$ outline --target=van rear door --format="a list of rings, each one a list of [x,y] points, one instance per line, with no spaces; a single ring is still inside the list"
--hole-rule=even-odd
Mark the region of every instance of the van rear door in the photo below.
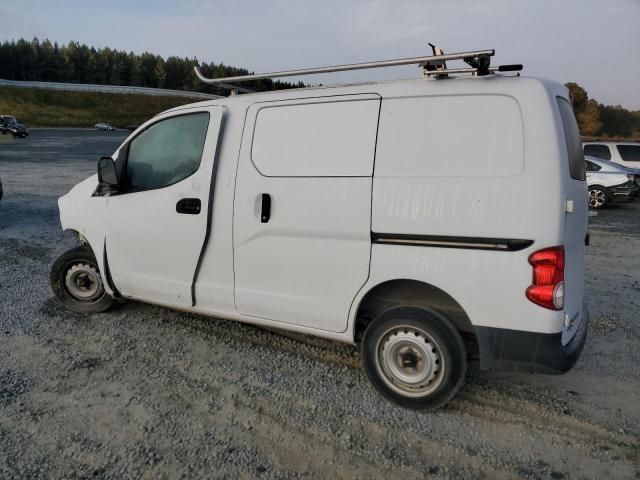
[[[588,203],[584,156],[580,141],[578,126],[570,102],[565,98],[556,96],[566,147],[569,174],[566,183],[565,229],[564,234],[565,262],[565,297],[564,301],[565,321],[562,339],[563,346],[569,342],[574,336],[581,317],[584,302],[585,248],[588,218]]]

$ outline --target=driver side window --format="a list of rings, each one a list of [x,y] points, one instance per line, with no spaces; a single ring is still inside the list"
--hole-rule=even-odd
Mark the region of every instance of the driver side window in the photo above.
[[[152,125],[130,142],[126,168],[127,185],[131,191],[139,191],[163,188],[174,184],[188,177],[197,171],[200,165],[209,122],[209,113],[199,112],[166,119]]]

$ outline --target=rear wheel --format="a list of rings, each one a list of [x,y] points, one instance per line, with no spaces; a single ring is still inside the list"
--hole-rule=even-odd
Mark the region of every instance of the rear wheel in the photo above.
[[[383,312],[368,327],[363,338],[362,349],[365,370],[370,380],[377,390],[387,399],[404,407],[417,410],[429,410],[437,408],[448,402],[458,391],[464,382],[467,364],[465,347],[459,332],[444,318],[430,311],[412,307],[398,307]]]
[[[589,187],[589,206],[594,209],[598,209],[602,208],[608,204],[609,200],[609,195],[607,191],[604,187],[598,186]]]
[[[79,246],[64,253],[53,264],[50,275],[50,281],[52,289],[58,301],[69,310],[82,313],[102,312],[108,310],[116,301],[106,293],[95,257],[90,249],[84,246]]]

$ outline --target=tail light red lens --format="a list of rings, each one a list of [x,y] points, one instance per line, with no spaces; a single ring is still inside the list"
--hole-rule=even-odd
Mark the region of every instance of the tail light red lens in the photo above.
[[[526,295],[529,300],[543,307],[555,310],[562,310],[564,307],[564,276],[565,256],[564,247],[560,246],[540,250],[531,254],[528,260],[533,268],[533,279],[532,284],[527,288]]]

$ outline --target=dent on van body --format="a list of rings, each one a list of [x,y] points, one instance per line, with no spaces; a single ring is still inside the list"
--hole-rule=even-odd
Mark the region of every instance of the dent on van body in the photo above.
[[[106,232],[106,209],[108,202],[108,197],[102,196],[92,196],[98,185],[98,175],[93,175],[73,187],[69,192],[58,199],[61,226],[64,231],[71,230],[76,232],[84,238],[95,255],[106,291],[111,295],[113,294],[105,275],[106,270],[104,264],[104,247]]]

